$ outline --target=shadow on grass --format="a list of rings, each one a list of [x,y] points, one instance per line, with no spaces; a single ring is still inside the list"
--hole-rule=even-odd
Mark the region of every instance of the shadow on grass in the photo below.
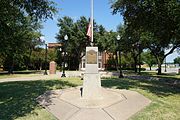
[[[16,118],[26,115],[27,113],[31,113],[33,110],[39,106],[37,102],[36,103],[36,98],[40,95],[44,93],[45,91],[50,90],[53,88],[62,89],[60,88],[70,87],[74,87],[77,85],[73,84],[72,84],[66,81],[52,80],[48,80],[50,81],[32,81],[16,82],[12,82],[0,83],[0,120],[13,120]]]
[[[121,79],[115,78],[113,79],[105,79],[100,82],[102,82],[102,86],[112,88],[114,87],[118,89],[128,89],[126,90],[133,89],[138,89],[147,90],[145,91],[150,92],[157,95],[157,96],[162,97],[174,94],[180,94],[180,87],[178,86],[173,86],[169,84],[167,84],[163,81],[155,80],[149,80],[135,79],[125,78]]]

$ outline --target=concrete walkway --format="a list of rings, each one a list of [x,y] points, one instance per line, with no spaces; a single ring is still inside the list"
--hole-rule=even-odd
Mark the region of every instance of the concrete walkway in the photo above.
[[[12,77],[6,78],[4,78],[0,79],[0,82],[4,82],[19,81],[26,81],[41,80],[56,79],[60,79],[62,74],[62,72],[58,72],[57,70],[56,74],[52,74],[51,76],[48,72],[48,75],[38,74],[33,74],[32,77],[30,73],[29,75],[31,76]],[[85,72],[81,71],[67,71],[65,73],[67,78],[68,77],[83,77],[83,73]],[[118,76],[118,72],[100,72],[102,78],[103,77],[107,77]]]
[[[46,75],[38,74],[40,75],[28,76],[17,77],[9,78],[11,77],[7,78],[4,78],[0,79],[0,83],[3,82],[7,82],[22,81],[28,81],[41,80],[56,79],[60,79],[60,77],[61,79],[60,74],[50,75]]]
[[[142,95],[136,92],[127,90],[122,90],[102,88],[103,97],[102,99],[92,100],[86,100],[81,97],[80,87],[76,87],[78,88],[72,88],[63,90],[59,90],[49,91],[45,93],[37,98],[37,101],[58,119],[61,120],[125,120],[127,119],[151,103],[151,101]]]

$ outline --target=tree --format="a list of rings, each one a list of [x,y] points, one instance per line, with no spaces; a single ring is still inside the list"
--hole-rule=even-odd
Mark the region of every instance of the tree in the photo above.
[[[179,64],[180,66],[180,57],[178,57],[174,59],[174,64]]]
[[[56,37],[57,41],[63,44],[63,46],[66,47],[62,49],[66,49],[67,54],[66,57],[67,60],[65,60],[69,63],[68,65],[69,69],[79,69],[79,63],[81,62],[81,58],[85,55],[85,47],[90,44],[90,41],[89,41],[87,36],[86,35],[87,26],[89,22],[88,21],[84,16],[80,17],[80,19],[74,22],[72,18],[66,16],[64,17],[59,19],[58,22],[59,31]],[[66,42],[65,43],[64,36],[67,35],[68,35],[68,41]]]
[[[87,31],[87,26],[88,28],[89,21],[86,17],[82,16],[76,21],[73,21],[73,19],[67,16],[64,17],[59,19],[58,18],[58,23],[59,31],[56,37],[56,38],[58,42],[63,44],[63,49],[66,50],[67,54],[66,55],[66,61],[68,64],[68,69],[75,69],[75,70],[79,69],[79,65],[83,56],[85,55],[85,48],[90,45],[90,40],[88,36],[86,35]],[[99,46],[100,47],[100,51],[103,50],[104,50],[104,47],[101,43],[100,45],[102,38],[101,34],[102,35],[104,36],[104,31],[105,31],[104,27],[99,25],[95,22],[94,23],[94,44]],[[64,36],[66,35],[68,36],[68,40],[67,43],[64,39]],[[62,56],[57,57],[60,58],[62,58]],[[58,61],[60,61],[59,59]]]
[[[116,39],[117,33],[112,31],[112,30],[108,32],[105,29],[102,25],[99,26],[99,30],[96,34],[98,35],[97,44],[99,50],[102,51],[106,51],[106,52],[110,57],[109,62],[108,60],[108,64],[111,65],[107,67],[110,67],[107,69],[115,69],[115,67],[118,71],[118,56],[117,54],[118,44]]]
[[[140,37],[140,33],[139,29],[138,31],[132,30],[134,29],[129,29],[126,25],[122,25],[120,24],[117,29],[118,32],[121,36],[121,45],[119,47],[122,49],[120,50],[127,54],[130,53],[131,53],[131,57],[133,58],[134,62],[134,70],[136,73],[138,69],[137,68],[138,63],[140,67],[141,64],[140,57],[140,56],[144,48],[143,42],[141,41]]]
[[[31,44],[33,40],[37,40],[37,39],[40,35],[39,31],[40,27],[39,25],[40,21],[46,20],[48,18],[52,18],[53,15],[56,11],[54,4],[52,1],[44,0],[46,1],[38,0],[23,0],[25,1],[19,0],[1,0],[0,3],[0,44],[0,53],[4,58],[5,56],[5,61],[9,67],[9,72],[12,72],[12,69],[15,63],[20,56],[22,56],[25,51],[29,49],[29,45]]]
[[[148,63],[148,65],[151,71],[151,66],[152,68],[153,64],[157,64],[156,59],[151,53],[150,51],[145,51],[147,52],[143,52],[142,55],[142,59],[147,65]]]
[[[119,12],[124,16],[125,24],[126,24],[128,29],[131,30],[140,31],[140,35],[144,36],[144,35],[149,39],[144,39],[145,42],[146,40],[146,46],[152,53],[155,57],[157,61],[158,65],[158,74],[161,74],[161,66],[165,57],[172,53],[176,48],[180,47],[180,5],[179,1],[173,0],[160,0],[156,1],[152,0],[145,0],[141,1],[137,0],[131,1],[133,0],[118,0],[113,2],[112,7],[114,15],[115,14]],[[165,49],[170,49],[168,48],[172,49],[167,53],[165,55]]]

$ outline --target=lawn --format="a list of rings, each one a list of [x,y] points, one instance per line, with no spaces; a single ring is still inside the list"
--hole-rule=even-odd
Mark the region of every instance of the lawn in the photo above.
[[[39,74],[10,74],[12,75],[7,74],[5,75],[0,75],[0,80],[6,78],[11,78],[24,77],[28,77],[35,76],[39,76]]]
[[[9,74],[6,72],[0,72],[0,79],[9,78],[23,77],[39,76],[37,75],[42,74],[44,73],[41,71],[30,70],[28,71],[14,71],[14,74]]]
[[[38,105],[35,99],[40,95],[44,93],[45,91],[55,89],[61,89],[69,87],[74,87],[80,85],[82,85],[82,81],[78,78],[63,78],[63,80],[52,80],[36,81],[16,82],[12,82],[0,83],[0,120],[15,120],[13,119],[20,120],[55,120],[55,118],[49,113]],[[102,79],[102,86],[117,89],[125,89],[137,91],[142,94],[153,101],[151,104],[143,110],[136,114],[129,119],[134,120],[180,120],[180,113],[179,115],[180,108],[180,88],[179,84],[171,84],[173,83],[165,80],[164,76],[162,80],[156,79],[141,79],[121,78],[123,79],[116,78]],[[178,78],[174,77],[173,80]]]
[[[145,76],[151,76],[158,77],[169,78],[180,78],[180,74],[174,73],[162,73],[162,75],[157,75],[157,72],[153,71],[142,71],[141,74]],[[180,80],[180,79],[179,79],[179,80]]]
[[[36,101],[36,98],[40,95],[44,93],[45,91],[55,89],[61,89],[69,87],[74,87],[83,83],[82,82],[80,79],[81,78],[70,78],[67,82],[67,78],[66,78],[62,80],[51,80],[33,81],[13,82],[8,82],[0,83],[0,120],[15,120],[13,119],[22,120],[54,120],[55,118],[49,113],[40,107]]]
[[[150,105],[143,110],[131,117],[130,120],[180,120],[180,113],[179,115],[180,107],[180,86],[178,85],[169,84],[169,83],[163,81],[159,81],[155,79],[150,80],[146,80],[130,79],[124,78],[122,79],[106,79],[102,81],[102,85],[105,87],[108,87],[116,89],[124,89],[133,90],[138,92],[142,94],[151,100],[152,102]]]

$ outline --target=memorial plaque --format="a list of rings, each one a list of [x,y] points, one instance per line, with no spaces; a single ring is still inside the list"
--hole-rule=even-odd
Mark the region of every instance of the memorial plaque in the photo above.
[[[86,56],[87,56],[86,60],[87,58],[87,64],[97,64],[97,52],[93,50],[89,50],[91,51],[87,51]]]

